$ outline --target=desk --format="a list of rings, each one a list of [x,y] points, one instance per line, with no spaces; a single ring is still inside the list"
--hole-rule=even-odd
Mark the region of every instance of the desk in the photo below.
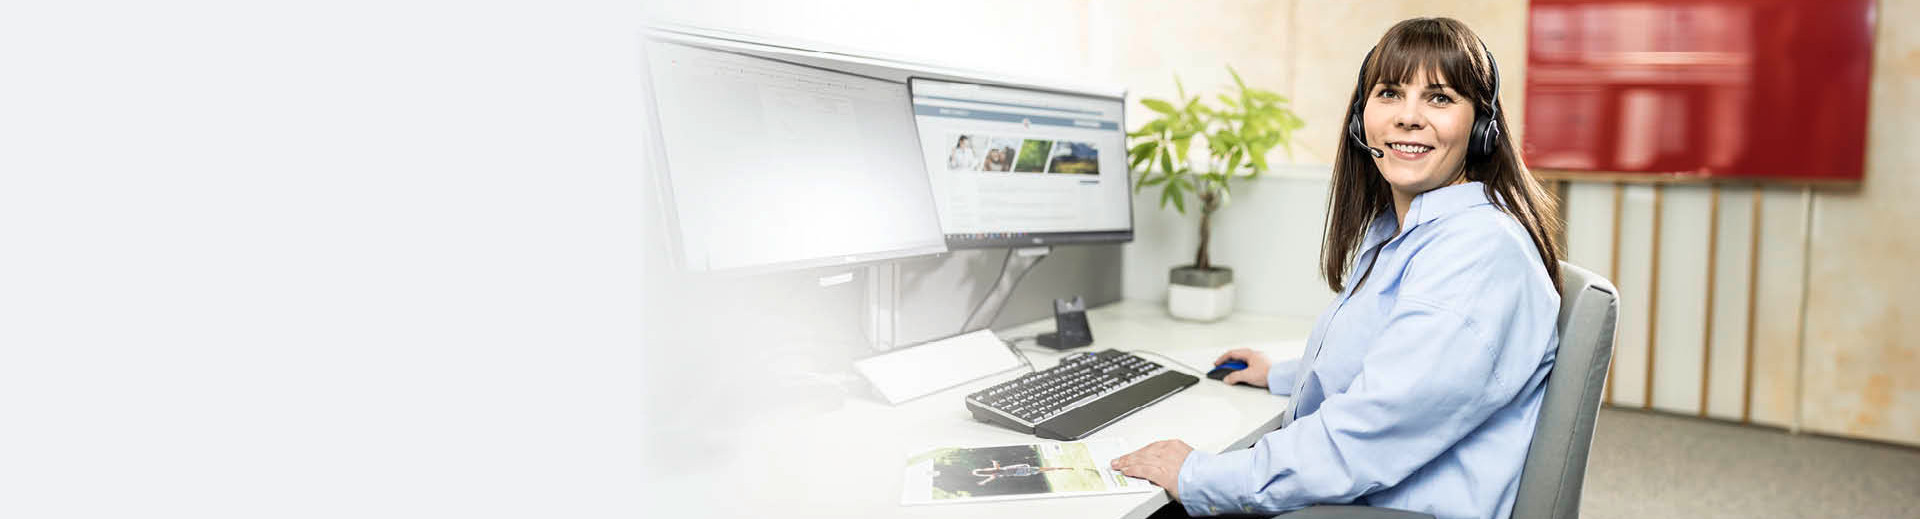
[[[1170,500],[1164,492],[944,505],[900,506],[903,463],[910,454],[945,446],[983,446],[1051,442],[974,420],[963,404],[964,395],[1013,378],[1022,372],[1009,371],[892,407],[866,394],[848,397],[837,409],[809,413],[787,412],[756,418],[765,425],[726,442],[738,448],[692,470],[677,472],[650,490],[673,504],[665,508],[698,517],[756,517],[1063,518],[1144,518]],[[1245,347],[1264,351],[1277,360],[1300,356],[1313,322],[1309,319],[1238,314],[1211,325],[1176,321],[1167,316],[1162,302],[1124,301],[1087,312],[1096,343],[1076,351],[1112,349],[1154,352],[1203,370],[1224,350]],[[1197,373],[1201,382],[1093,434],[1089,439],[1122,438],[1139,445],[1163,439],[1181,439],[1200,450],[1217,452],[1250,446],[1259,436],[1276,428],[1288,400],[1249,386],[1227,386]],[[1003,338],[1025,337],[1053,329],[1051,318],[998,333]],[[1022,348],[1038,369],[1053,366],[1059,354],[1035,351],[1028,340]]]

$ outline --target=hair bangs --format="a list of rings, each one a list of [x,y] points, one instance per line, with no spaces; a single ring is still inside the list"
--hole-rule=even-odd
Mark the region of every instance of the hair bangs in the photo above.
[[[1417,20],[1405,24],[1404,30],[1391,31],[1383,38],[1366,67],[1365,82],[1367,88],[1384,83],[1422,88],[1426,85],[1406,85],[1419,72],[1425,72],[1430,81],[1443,83],[1478,103],[1485,103],[1492,98],[1490,70],[1484,60],[1482,51],[1472,43],[1478,39],[1462,27],[1449,27],[1437,20]]]

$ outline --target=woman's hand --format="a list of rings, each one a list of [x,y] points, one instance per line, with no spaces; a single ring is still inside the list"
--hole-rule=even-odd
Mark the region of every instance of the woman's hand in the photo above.
[[[1226,352],[1213,363],[1217,365],[1233,360],[1239,360],[1247,363],[1247,368],[1229,374],[1222,381],[1228,384],[1243,383],[1249,385],[1263,388],[1268,386],[1268,376],[1271,364],[1264,353],[1250,349],[1242,348]]]
[[[1179,500],[1178,478],[1185,460],[1194,449],[1181,440],[1163,440],[1149,445],[1134,452],[1115,459],[1111,463],[1112,468],[1120,471],[1127,476],[1142,478],[1167,490],[1175,501]]]

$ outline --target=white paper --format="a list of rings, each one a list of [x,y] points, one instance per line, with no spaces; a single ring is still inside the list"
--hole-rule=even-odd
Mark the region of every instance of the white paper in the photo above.
[[[897,404],[987,376],[1021,367],[1023,362],[990,330],[981,330],[855,361],[855,367],[889,403]]]

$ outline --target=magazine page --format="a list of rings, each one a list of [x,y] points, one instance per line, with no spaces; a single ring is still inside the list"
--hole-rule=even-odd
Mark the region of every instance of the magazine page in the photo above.
[[[910,505],[957,503],[1161,491],[1158,487],[1143,479],[1127,477],[1110,468],[1111,460],[1131,452],[1135,446],[1119,438],[1089,441],[964,448],[940,448],[908,457],[903,477],[902,503]]]

